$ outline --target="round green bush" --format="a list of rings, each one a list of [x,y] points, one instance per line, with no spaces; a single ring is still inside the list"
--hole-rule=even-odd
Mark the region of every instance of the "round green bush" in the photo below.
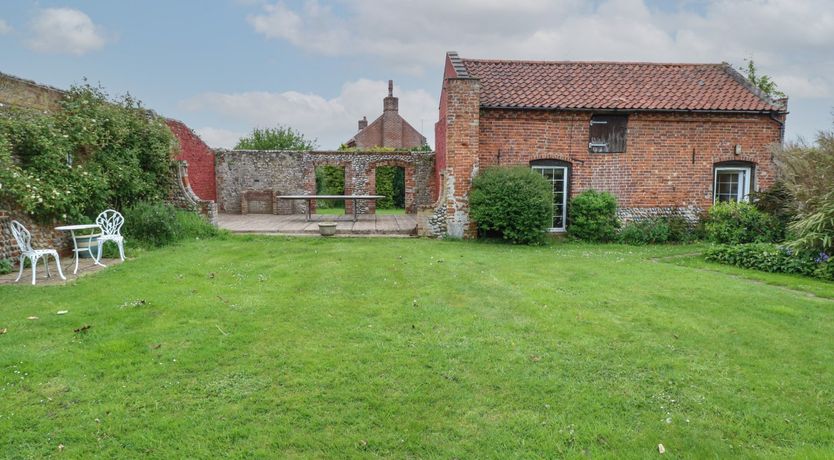
[[[781,233],[778,221],[771,216],[758,210],[754,205],[746,202],[725,202],[716,204],[708,211],[705,226],[706,237],[709,241],[722,244],[765,243],[778,241]]]
[[[516,243],[531,244],[540,243],[552,222],[553,198],[551,185],[539,174],[526,167],[494,167],[483,170],[473,181],[470,196],[470,214],[480,232],[485,234],[496,233],[502,238]]]
[[[593,190],[588,190],[579,194],[570,201],[569,210],[569,224],[568,231],[571,236],[578,239],[595,242],[604,242],[613,240],[616,236],[619,225],[616,213],[617,209],[617,201],[615,196],[610,193]]]

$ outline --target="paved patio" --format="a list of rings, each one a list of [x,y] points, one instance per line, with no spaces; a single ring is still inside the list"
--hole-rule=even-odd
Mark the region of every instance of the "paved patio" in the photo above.
[[[337,222],[337,236],[407,236],[416,235],[416,229],[417,225],[416,216],[407,214],[399,215],[359,215],[356,222],[352,222],[352,216],[344,215],[314,215],[311,222],[307,222],[304,215],[240,214],[219,214],[217,220],[218,226],[235,233],[267,233],[297,235],[319,235],[318,222]]]
[[[67,278],[65,282],[58,276],[53,259],[50,256],[49,263],[51,277],[47,277],[42,260],[38,262],[37,275],[37,286],[63,284],[79,278],[107,268],[96,265],[89,259],[82,258],[79,262],[79,269],[77,275],[73,275],[74,263],[74,258],[70,255],[60,257],[62,270],[64,275]],[[19,283],[14,283],[19,273],[16,267],[11,274],[0,275],[0,285],[17,284],[31,286],[31,272],[30,268],[25,268]],[[119,259],[107,259],[103,258],[102,263],[108,266],[113,266],[123,262]]]

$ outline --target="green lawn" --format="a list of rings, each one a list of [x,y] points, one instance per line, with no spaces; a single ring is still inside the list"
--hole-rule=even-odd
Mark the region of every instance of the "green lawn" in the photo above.
[[[536,248],[493,244],[405,239],[325,239],[246,236],[194,242],[140,254],[138,258],[63,287],[0,286],[0,354],[0,456],[28,458],[53,455],[71,458],[289,457],[494,458],[656,458],[660,442],[667,450],[663,458],[795,457],[831,458],[834,446],[834,284],[788,277],[755,278],[743,270],[730,273],[668,256],[700,251],[698,246],[635,247],[562,244]]]

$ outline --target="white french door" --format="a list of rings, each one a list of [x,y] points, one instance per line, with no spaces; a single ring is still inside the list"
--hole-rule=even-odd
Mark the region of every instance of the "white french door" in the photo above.
[[[564,166],[545,166],[533,165],[532,169],[542,175],[552,186],[553,200],[553,212],[551,228],[548,229],[552,232],[564,232],[566,228],[568,188],[568,168]]]

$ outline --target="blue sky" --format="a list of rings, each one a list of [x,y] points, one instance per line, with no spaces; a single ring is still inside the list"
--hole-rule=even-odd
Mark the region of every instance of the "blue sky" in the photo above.
[[[831,128],[834,103],[834,2],[827,0],[595,0],[436,0],[294,1],[228,0],[62,1],[6,0],[0,10],[0,71],[66,89],[84,78],[101,83],[111,94],[132,93],[160,114],[185,121],[212,146],[228,146],[254,126],[290,125],[317,139],[321,148],[334,148],[354,134],[357,120],[365,114],[371,120],[380,114],[388,78],[394,80],[402,114],[432,142],[445,50],[455,50],[465,57],[509,59],[661,61],[674,62],[729,62],[742,66],[744,58],[753,57],[763,72],[773,76],[790,98],[787,138],[812,137],[817,130]]]

